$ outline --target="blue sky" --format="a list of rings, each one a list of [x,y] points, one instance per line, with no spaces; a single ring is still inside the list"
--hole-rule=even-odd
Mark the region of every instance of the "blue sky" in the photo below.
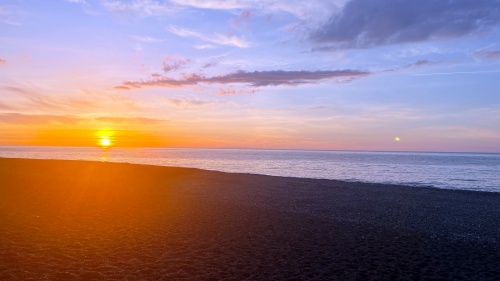
[[[47,1],[25,0],[0,1],[0,130],[0,143],[6,145],[86,145],[92,131],[114,130],[117,145],[196,147],[244,147],[261,148],[450,151],[500,152],[500,0],[465,1],[343,0],[322,1],[240,0],[217,1],[185,0],[61,0]]]

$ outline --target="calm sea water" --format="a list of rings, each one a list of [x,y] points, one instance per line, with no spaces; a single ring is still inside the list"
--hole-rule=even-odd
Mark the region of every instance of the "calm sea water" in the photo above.
[[[248,173],[309,178],[338,179],[340,180],[400,184],[414,186],[431,186],[440,188],[474,190],[500,192],[500,154],[458,153],[371,152],[345,151],[314,151],[280,150],[222,149],[176,149],[154,148],[135,148],[127,149],[111,148],[105,152],[99,148],[41,147],[0,147],[0,157],[48,159],[91,160],[115,162],[121,162],[167,166],[191,167],[228,172]]]

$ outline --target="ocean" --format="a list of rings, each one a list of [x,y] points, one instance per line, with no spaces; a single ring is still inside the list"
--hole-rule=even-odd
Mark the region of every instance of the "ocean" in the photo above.
[[[163,148],[110,148],[105,151],[100,148],[86,147],[18,147],[0,147],[0,157],[12,158],[85,160],[119,162],[165,166],[189,167],[227,172],[261,174],[266,175],[351,181],[378,183],[398,184],[411,186],[496,192],[500,192],[500,154],[474,153],[446,153],[398,152],[340,151],[277,150],[235,149],[197,149]]]

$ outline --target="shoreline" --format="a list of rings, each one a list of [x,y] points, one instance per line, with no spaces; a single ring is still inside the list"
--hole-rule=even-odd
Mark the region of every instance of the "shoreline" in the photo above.
[[[500,193],[377,184],[219,172],[197,169],[134,164],[69,160],[40,160],[0,157],[0,280],[38,279],[61,280],[149,280],[154,279],[217,280],[221,279],[254,280],[350,280],[354,279],[373,280],[459,280],[498,280],[500,272],[496,265],[500,259]]]

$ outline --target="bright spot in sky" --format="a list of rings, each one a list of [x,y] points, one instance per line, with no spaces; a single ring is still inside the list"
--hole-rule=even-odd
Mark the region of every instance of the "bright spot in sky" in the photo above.
[[[395,141],[400,141],[400,138],[399,137],[395,137]]]
[[[110,146],[111,143],[109,138],[102,138],[100,141],[100,145],[104,147]]]

